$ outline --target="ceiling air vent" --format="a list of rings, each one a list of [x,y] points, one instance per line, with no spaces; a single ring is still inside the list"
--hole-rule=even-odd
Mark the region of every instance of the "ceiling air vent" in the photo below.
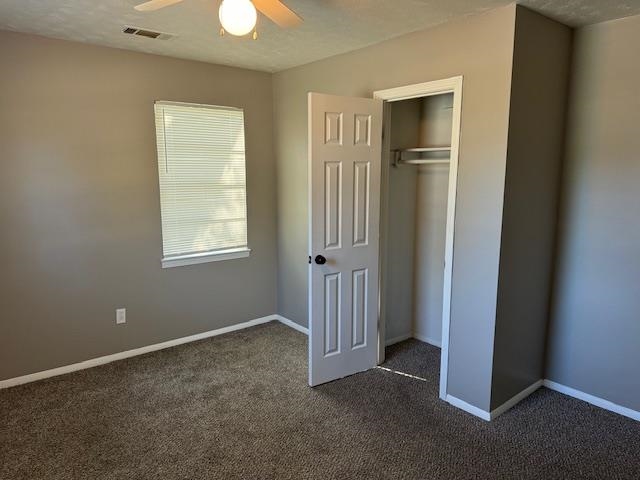
[[[133,35],[140,36],[153,39],[166,40],[170,39],[174,37],[174,35],[166,33],[158,32],[140,28],[136,27],[127,26],[123,28],[123,33]]]

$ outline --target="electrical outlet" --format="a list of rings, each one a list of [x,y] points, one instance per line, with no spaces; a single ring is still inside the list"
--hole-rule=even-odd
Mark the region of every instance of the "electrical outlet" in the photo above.
[[[126,323],[126,309],[124,308],[119,308],[117,309],[116,310],[116,324],[122,324]]]

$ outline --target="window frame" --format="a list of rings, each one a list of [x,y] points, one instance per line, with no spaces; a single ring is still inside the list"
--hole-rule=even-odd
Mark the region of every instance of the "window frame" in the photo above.
[[[250,257],[251,248],[249,248],[248,201],[248,188],[246,132],[246,121],[244,117],[244,109],[239,107],[225,106],[206,104],[182,102],[156,100],[154,103],[154,126],[156,133],[156,164],[160,170],[160,152],[158,148],[158,135],[157,133],[158,125],[156,121],[156,110],[157,106],[177,106],[191,108],[204,108],[216,110],[224,110],[241,111],[243,115],[243,134],[245,139],[244,158],[244,179],[245,189],[244,193],[245,201],[245,217],[247,241],[247,246],[232,248],[177,255],[165,256],[164,251],[164,240],[162,232],[163,223],[162,214],[160,215],[161,227],[161,247],[162,251],[161,264],[163,269],[176,267]],[[161,198],[161,187],[160,171],[158,171],[159,198]]]

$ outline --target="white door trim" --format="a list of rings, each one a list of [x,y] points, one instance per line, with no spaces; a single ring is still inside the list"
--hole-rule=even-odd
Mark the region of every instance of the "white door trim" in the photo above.
[[[386,102],[390,102],[448,93],[454,93],[452,135],[448,193],[443,297],[442,332],[441,364],[440,377],[440,399],[447,400],[447,389],[449,354],[449,341],[452,281],[452,274],[454,255],[454,233],[460,134],[463,81],[462,75],[446,79],[399,87],[374,92],[374,98],[380,99]],[[382,197],[380,257],[380,305],[384,305],[385,286],[383,280],[383,273],[386,266],[386,231],[388,212],[386,207],[388,194],[388,177],[389,163],[388,158],[389,124],[385,121],[384,128],[381,193]],[[379,314],[380,321],[379,332],[379,362],[384,361],[384,347],[385,317],[382,308]]]

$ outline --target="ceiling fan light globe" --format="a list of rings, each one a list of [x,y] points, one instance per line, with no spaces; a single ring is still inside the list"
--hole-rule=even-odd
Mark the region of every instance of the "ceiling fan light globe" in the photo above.
[[[257,19],[257,13],[253,3],[249,0],[223,0],[219,9],[219,17],[221,24],[225,31],[233,35],[242,36],[251,32],[255,27]]]

